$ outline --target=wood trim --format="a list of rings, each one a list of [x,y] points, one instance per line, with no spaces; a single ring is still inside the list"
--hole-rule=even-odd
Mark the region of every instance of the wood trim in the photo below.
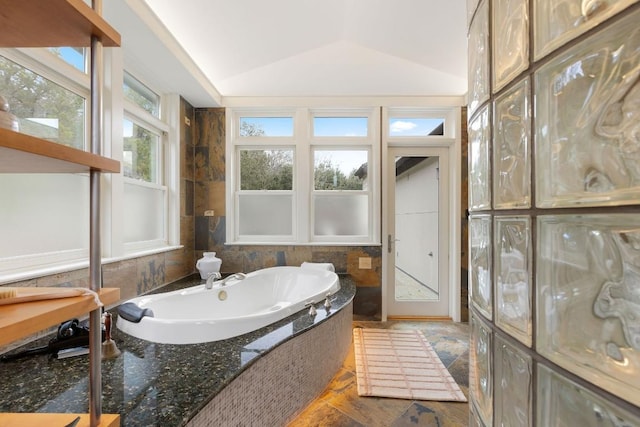
[[[23,0],[17,1],[9,0],[0,2],[0,27],[2,31],[0,38],[0,47],[90,47],[92,36],[97,36],[105,47],[113,47],[120,46],[121,42],[120,34],[89,6],[81,0]]]
[[[43,330],[49,327],[73,318],[79,317],[88,313],[98,307],[92,296],[72,297],[12,304],[0,306],[0,346],[5,345],[24,337]],[[120,300],[120,288],[103,288],[100,292],[100,300],[106,307]]]
[[[0,424],[4,427],[30,427],[53,426],[62,426],[69,425],[79,416],[80,420],[75,427],[90,427],[90,416],[87,414],[76,414],[66,413],[62,414],[46,413],[0,413]],[[100,422],[96,427],[120,427],[120,415],[114,414],[102,414]]]
[[[0,172],[5,173],[76,173],[93,171],[119,173],[121,165],[118,161],[42,139],[0,127]]]

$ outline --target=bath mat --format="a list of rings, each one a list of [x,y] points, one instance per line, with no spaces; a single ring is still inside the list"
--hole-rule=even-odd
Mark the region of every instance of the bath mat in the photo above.
[[[421,331],[415,330],[400,330],[356,328],[353,331],[358,395],[363,396],[373,396],[418,400],[457,401],[466,402],[466,398]]]

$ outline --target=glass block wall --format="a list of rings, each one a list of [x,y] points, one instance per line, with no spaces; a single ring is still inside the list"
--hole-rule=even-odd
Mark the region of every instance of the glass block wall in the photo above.
[[[469,174],[470,404],[470,426],[640,426],[640,1],[634,0],[467,0],[468,12],[469,79],[468,98]]]

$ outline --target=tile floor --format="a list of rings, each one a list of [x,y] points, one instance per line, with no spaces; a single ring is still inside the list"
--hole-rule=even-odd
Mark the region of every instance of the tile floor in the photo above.
[[[396,282],[395,291],[395,296],[397,300],[438,300],[438,293],[432,289],[421,283],[400,269],[396,268],[396,273],[395,278]]]
[[[356,427],[360,426],[369,427],[432,426],[446,427],[455,426],[467,426],[469,418],[468,403],[452,402],[417,401],[401,399],[366,397],[358,397],[357,390],[353,346],[342,367],[324,392],[287,426],[290,427]],[[469,331],[467,323],[440,322],[417,322],[395,321],[384,322],[355,320],[353,327],[389,328],[396,329],[421,329],[468,399],[468,335]]]

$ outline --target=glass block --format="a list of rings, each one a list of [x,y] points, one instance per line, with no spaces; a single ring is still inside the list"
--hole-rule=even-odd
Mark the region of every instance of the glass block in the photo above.
[[[492,294],[491,271],[492,258],[491,249],[491,216],[487,215],[470,216],[469,223],[469,252],[470,256],[469,277],[470,299],[473,306],[489,319],[491,319],[492,311]]]
[[[489,153],[490,136],[489,119],[489,109],[486,105],[473,120],[469,124],[468,128],[469,150],[469,170],[468,174],[469,184],[469,208],[471,211],[491,208],[491,187]]]
[[[495,253],[495,298],[494,313],[496,325],[528,346],[531,345],[532,332],[531,309],[531,233],[530,218],[525,216],[518,216],[514,217],[495,217],[495,237],[494,241]]]
[[[538,216],[538,228],[536,290],[537,324],[536,333],[537,351],[564,368],[635,404],[640,406],[640,304],[640,216],[636,214],[595,214],[579,216]]]
[[[485,427],[485,425],[482,421],[479,416],[476,412],[473,407],[473,405],[470,405],[469,416],[470,414],[469,421],[469,427]]]
[[[493,419],[493,389],[492,356],[492,333],[489,327],[484,324],[473,312],[471,312],[470,335],[469,370],[469,393],[471,405],[483,424],[488,426],[492,425]]]
[[[532,358],[524,352],[510,344],[505,340],[496,335],[494,367],[495,377],[495,419],[499,421],[499,426],[520,427],[532,427]]]
[[[467,11],[467,27],[469,27],[471,23],[474,13],[478,5],[479,0],[467,0],[467,7],[466,5]]]
[[[469,84],[468,91],[468,115],[471,116],[482,103],[489,99],[490,90],[489,69],[489,15],[488,0],[483,0],[480,5],[472,22],[469,30],[468,41],[468,80]]]
[[[493,185],[494,205],[495,209],[528,208],[531,204],[531,192],[530,175],[531,165],[530,148],[531,120],[530,111],[531,107],[529,90],[530,84],[528,78],[521,81],[508,91],[496,99],[494,109],[494,142],[493,147],[494,161],[493,168],[494,174]]]
[[[493,3],[493,28],[492,37],[493,47],[492,51],[493,69],[493,89],[495,93],[520,73],[528,67],[529,43],[529,17],[527,0],[504,0]]]
[[[543,365],[538,364],[537,375],[537,419],[538,425],[545,426],[614,427],[634,427],[640,425],[640,417],[588,390],[558,373]]]
[[[611,27],[581,42],[543,66],[535,74],[536,101],[535,105],[536,131],[536,204],[540,207],[557,207],[581,205],[613,205],[637,203],[640,199],[640,115],[637,110],[640,103],[640,25],[640,10],[621,20]]]
[[[534,56],[536,61],[563,44],[592,28],[632,4],[638,0],[556,0],[552,1],[544,0],[532,0],[534,8]]]

